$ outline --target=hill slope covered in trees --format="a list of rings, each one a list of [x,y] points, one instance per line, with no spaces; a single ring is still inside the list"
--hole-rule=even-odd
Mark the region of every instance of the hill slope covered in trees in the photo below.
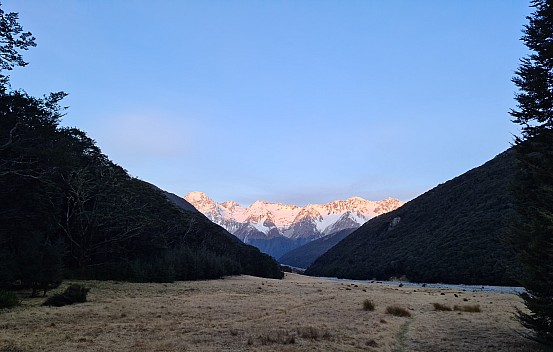
[[[26,64],[20,52],[36,45],[34,37],[19,26],[17,13],[5,13],[0,7],[0,133],[0,264],[0,288],[32,288],[34,294],[40,289],[46,290],[55,286],[65,277],[143,281],[165,281],[213,278],[240,273],[280,279],[282,274],[278,265],[273,259],[253,247],[244,244],[220,227],[212,223],[187,202],[148,183],[132,177],[121,167],[112,162],[86,133],[76,128],[60,127],[60,121],[66,110],[59,105],[66,94],[60,91],[41,98],[33,97],[21,90],[11,90],[10,78],[5,72]]]
[[[149,281],[163,281],[212,278],[241,273],[275,278],[281,276],[278,264],[255,248],[244,244],[220,227],[214,224],[188,204],[175,204],[168,194],[145,182],[129,176],[126,170],[110,161],[84,132],[74,128],[63,128],[58,125],[61,115],[58,103],[64,94],[55,94],[43,99],[32,98],[21,91],[0,93],[0,203],[4,205],[0,215],[0,285],[7,286],[15,281],[30,287],[46,287],[66,276],[85,278]]]
[[[308,275],[364,279],[386,279],[404,276],[413,281],[474,284],[511,285],[516,272],[513,251],[502,242],[506,232],[507,222],[513,213],[513,205],[509,190],[510,180],[516,169],[516,162],[512,151],[508,150],[481,166],[438,186],[391,212],[372,219],[316,260],[306,271]]]

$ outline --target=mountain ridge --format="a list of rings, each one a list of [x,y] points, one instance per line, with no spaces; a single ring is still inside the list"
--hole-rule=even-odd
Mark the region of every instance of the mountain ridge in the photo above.
[[[358,197],[352,197],[346,200],[339,200],[322,204],[309,204],[305,206],[269,202],[258,200],[246,208],[234,201],[230,200],[220,203],[214,201],[203,192],[190,192],[183,198],[216,224],[221,226],[244,242],[254,245],[264,252],[278,258],[288,251],[311,241],[348,228],[357,228],[370,219],[391,210],[395,209],[405,203],[397,199],[389,198],[379,201],[371,201]]]

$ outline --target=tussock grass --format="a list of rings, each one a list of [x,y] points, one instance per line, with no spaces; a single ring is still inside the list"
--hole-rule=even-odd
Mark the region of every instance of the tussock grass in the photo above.
[[[388,306],[386,309],[386,313],[389,314],[400,317],[411,317],[411,313],[404,308],[401,307],[396,305],[391,305],[393,306]]]
[[[329,340],[333,340],[333,335],[327,331],[327,330],[312,326],[305,326],[303,327],[298,327],[295,331],[293,330],[280,329],[268,331],[262,334],[258,335],[256,339],[250,337],[247,342],[248,345],[254,345],[257,340],[261,346],[276,344],[285,345],[295,344],[297,338],[300,338],[314,341]]]
[[[373,301],[368,299],[365,299],[363,302],[363,310],[368,311],[374,311],[375,309],[375,305]]]
[[[478,312],[478,313],[482,311],[480,307],[480,305],[465,305],[463,306],[455,305],[453,309],[456,311],[467,312]]]
[[[452,311],[452,308],[449,306],[443,304],[437,303],[433,303],[434,309],[434,310],[439,311]]]
[[[0,309],[5,308],[11,308],[20,305],[20,301],[15,293],[6,291],[0,291]]]
[[[295,335],[290,333],[289,331],[282,329],[278,329],[280,330],[275,330],[267,332],[261,335],[257,338],[261,345],[282,344],[282,345],[295,344]],[[249,345],[253,344],[252,340],[247,340]]]
[[[369,339],[371,340],[366,341],[365,345],[369,347],[377,347],[379,346],[377,342],[373,339]]]
[[[86,302],[88,293],[90,289],[85,287],[78,284],[71,284],[62,294],[57,294],[47,299],[43,304],[45,306],[54,306],[59,307],[73,304],[78,303],[82,303]]]
[[[319,328],[317,328],[313,326],[308,326],[306,327],[301,327],[297,329],[297,333],[299,337],[307,339],[316,340],[318,340],[323,339],[328,340],[332,339],[332,335],[326,330],[323,330]]]

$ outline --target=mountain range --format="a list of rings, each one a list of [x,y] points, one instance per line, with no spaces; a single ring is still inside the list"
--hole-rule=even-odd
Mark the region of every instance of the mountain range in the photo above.
[[[262,251],[276,258],[280,257],[289,251],[313,240],[334,234],[342,230],[357,228],[370,219],[393,210],[405,204],[397,199],[390,198],[379,201],[371,201],[358,197],[353,197],[346,200],[339,200],[324,204],[311,204],[304,206],[257,201],[245,208],[233,201],[228,201],[221,203],[215,202],[204,193],[200,192],[191,192],[183,198],[212,221],[221,226],[244,242],[256,246]]]

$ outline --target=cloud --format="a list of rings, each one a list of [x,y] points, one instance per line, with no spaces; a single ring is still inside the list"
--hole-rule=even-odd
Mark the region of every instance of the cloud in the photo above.
[[[95,132],[95,137],[104,151],[113,159],[124,164],[135,162],[142,159],[176,158],[190,152],[197,137],[198,129],[196,125],[191,119],[176,117],[161,112],[145,111],[141,112],[130,112],[105,118]]]

